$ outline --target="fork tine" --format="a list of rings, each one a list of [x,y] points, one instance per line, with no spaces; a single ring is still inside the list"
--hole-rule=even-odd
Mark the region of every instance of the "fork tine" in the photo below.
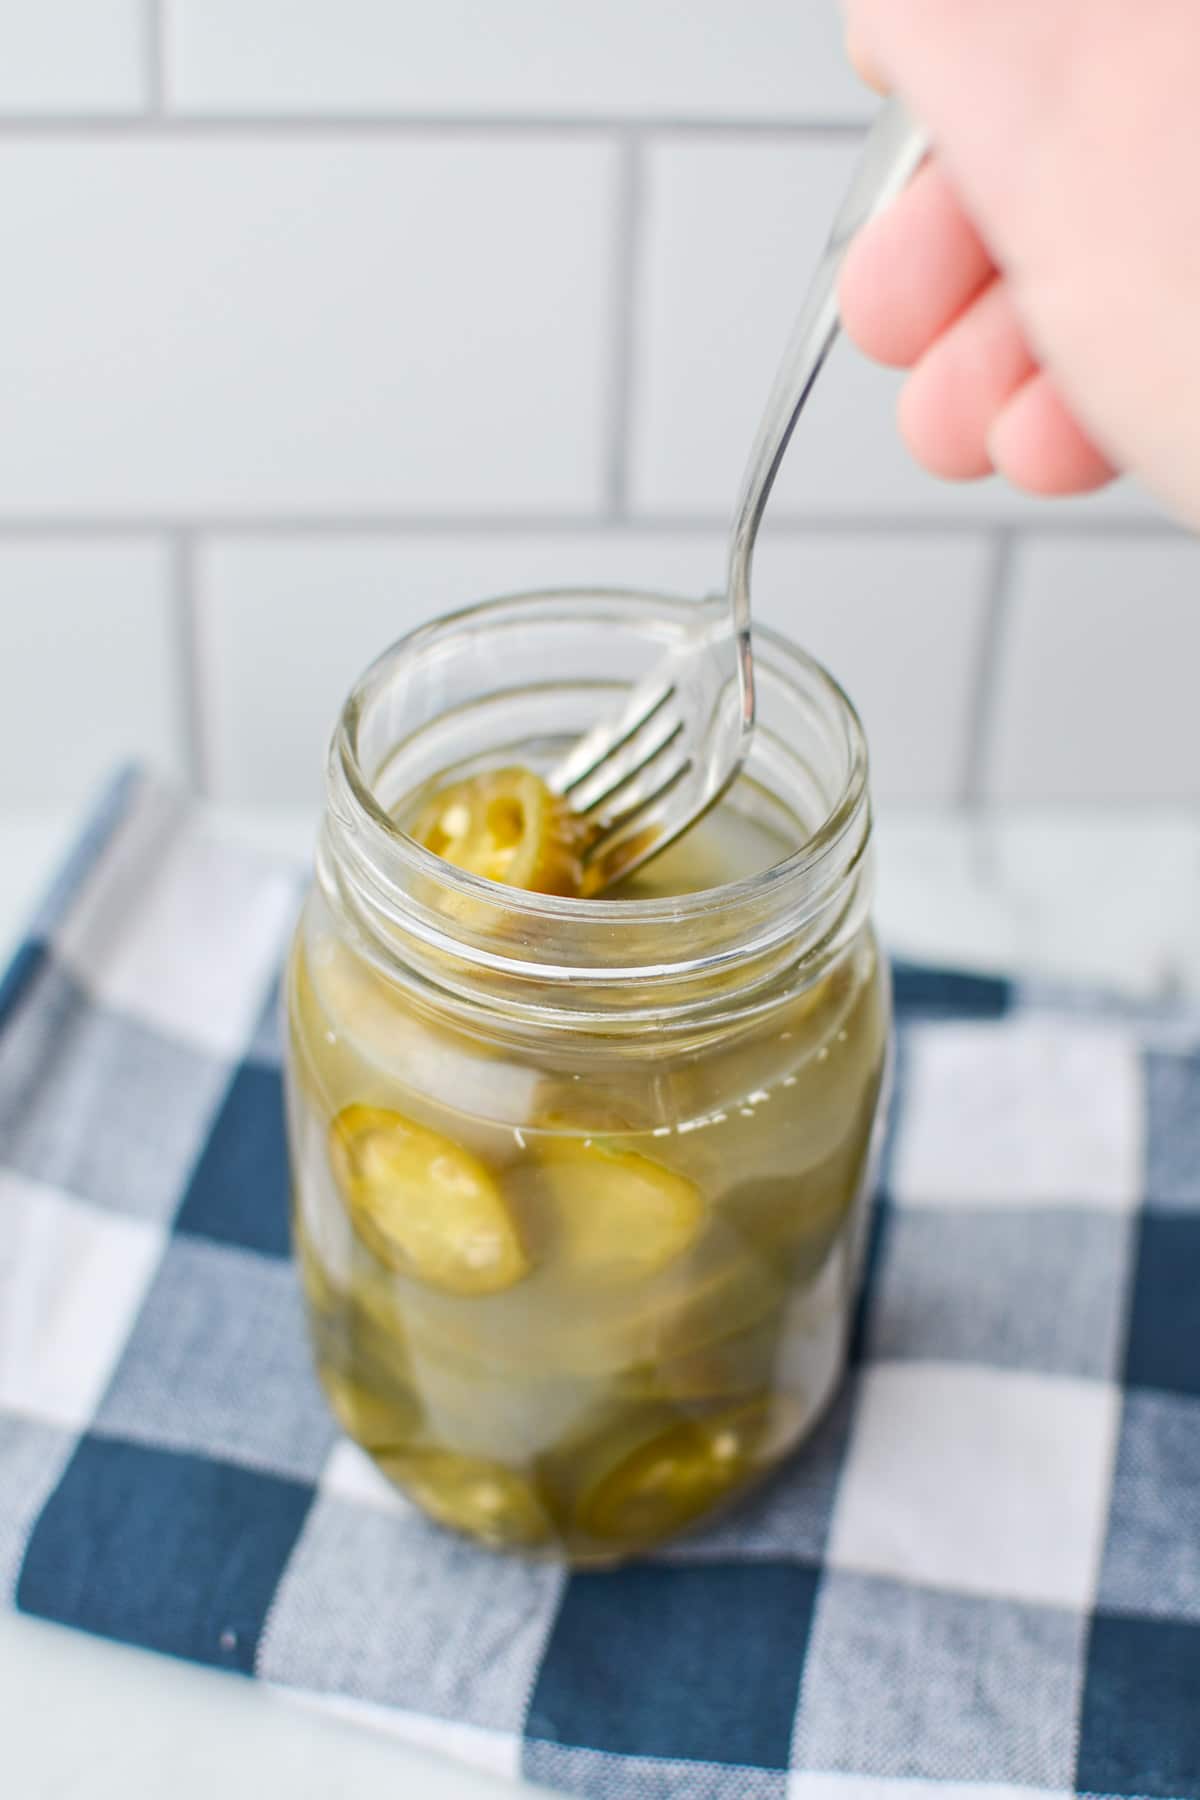
[[[684,731],[684,721],[674,713],[660,710],[618,750],[597,765],[592,774],[576,785],[568,796],[571,809],[577,816],[588,817],[611,801],[640,776],[675,743]]]
[[[553,790],[566,797],[611,756],[621,749],[662,710],[676,692],[674,681],[659,680],[644,683],[634,690],[621,713],[615,718],[602,719],[574,745],[569,753],[553,772],[549,783]]]
[[[648,785],[614,818],[606,823],[605,829],[590,845],[583,858],[584,869],[594,884],[591,890],[606,887],[644,861],[661,837],[650,815],[691,771],[692,761],[688,759],[675,766],[652,786]]]
[[[585,862],[598,850],[602,849],[669,792],[692,768],[692,758],[686,757],[667,769],[645,779],[634,787],[619,810],[603,820],[601,830],[584,857]]]

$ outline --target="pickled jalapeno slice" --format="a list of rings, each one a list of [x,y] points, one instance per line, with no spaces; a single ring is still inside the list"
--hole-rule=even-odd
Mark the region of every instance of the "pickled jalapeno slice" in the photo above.
[[[415,1434],[420,1422],[420,1411],[412,1395],[378,1393],[361,1382],[339,1373],[325,1363],[320,1370],[321,1380],[332,1410],[347,1433],[369,1451],[378,1452],[401,1447]]]
[[[435,1522],[496,1547],[530,1547],[545,1541],[551,1534],[551,1521],[532,1483],[501,1463],[448,1451],[428,1451],[379,1457],[380,1466]]]
[[[489,1171],[476,1157],[439,1134],[389,1110],[353,1104],[338,1114],[329,1130],[332,1166],[360,1239],[388,1267],[441,1291],[463,1296],[493,1295],[517,1283],[531,1268],[514,1219]]]
[[[686,1177],[638,1153],[614,1148],[598,1140],[547,1145],[542,1151],[539,1172],[539,1196],[548,1219],[553,1255],[565,1270],[587,1282],[599,1284],[636,1282],[657,1274],[691,1248],[706,1221],[706,1205],[698,1187]]]
[[[731,1399],[762,1391],[770,1380],[776,1348],[782,1328],[782,1318],[778,1310],[748,1328],[701,1345],[678,1357],[664,1355],[625,1372],[616,1383],[617,1391],[636,1399],[651,1399],[677,1404]]]
[[[754,1470],[754,1448],[766,1424],[770,1402],[763,1398],[708,1419],[686,1419],[640,1445],[611,1468],[582,1496],[577,1511],[578,1526],[592,1537],[610,1541],[650,1542],[683,1527],[701,1516]]]
[[[654,1310],[653,1332],[654,1360],[660,1367],[729,1340],[759,1325],[765,1330],[775,1328],[789,1296],[788,1285],[776,1268],[751,1245],[721,1230],[711,1248],[695,1258],[696,1266],[687,1270],[688,1280],[678,1284],[678,1291],[658,1298]]]
[[[409,829],[416,840],[457,868],[512,887],[555,895],[579,895],[583,878],[581,855],[589,832],[535,772],[516,766],[468,777],[436,792],[423,806]]]
[[[318,1315],[329,1314],[340,1305],[342,1297],[339,1290],[332,1281],[324,1265],[311,1246],[298,1216],[294,1213],[291,1228],[293,1250],[305,1296],[311,1308]]]

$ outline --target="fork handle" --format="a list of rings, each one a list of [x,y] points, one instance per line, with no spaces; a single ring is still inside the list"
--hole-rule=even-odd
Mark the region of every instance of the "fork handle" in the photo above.
[[[749,676],[750,572],[755,542],[763,513],[793,430],[838,335],[840,321],[837,298],[837,282],[849,243],[861,227],[895,199],[914,175],[928,149],[928,138],[897,98],[886,101],[869,134],[785,352],[748,460],[734,519],[730,545],[728,592],[745,672]],[[753,688],[742,697],[753,719]]]

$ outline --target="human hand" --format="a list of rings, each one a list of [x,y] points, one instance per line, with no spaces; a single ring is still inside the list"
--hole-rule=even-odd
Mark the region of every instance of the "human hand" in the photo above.
[[[1045,494],[1081,492],[1101,485],[1120,469],[1135,473],[1170,506],[1200,524],[1200,9],[1193,0],[879,0],[845,0],[851,54],[870,80],[900,91],[932,136],[936,151],[899,202],[860,234],[847,259],[840,287],[847,332],[871,357],[912,370],[901,398],[901,428],[917,460],[951,480],[1000,472],[1019,487]]]

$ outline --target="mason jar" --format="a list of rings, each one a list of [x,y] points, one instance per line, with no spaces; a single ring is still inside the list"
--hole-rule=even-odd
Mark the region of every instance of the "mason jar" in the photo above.
[[[417,629],[377,659],[348,697],[332,746],[315,875],[290,956],[288,1094],[296,1243],[319,1378],[344,1429],[429,1517],[486,1545],[598,1567],[632,1556],[732,1504],[800,1445],[832,1397],[844,1368],[888,1058],[891,989],[871,926],[870,809],[864,736],[850,701],[818,663],[769,630],[755,633],[759,718],[746,768],[715,813],[609,897],[589,900],[523,891],[453,868],[404,831],[412,800],[442,778],[502,767],[544,771],[589,724],[607,715],[693,622],[697,603],[653,595],[568,590],[495,601]]]

